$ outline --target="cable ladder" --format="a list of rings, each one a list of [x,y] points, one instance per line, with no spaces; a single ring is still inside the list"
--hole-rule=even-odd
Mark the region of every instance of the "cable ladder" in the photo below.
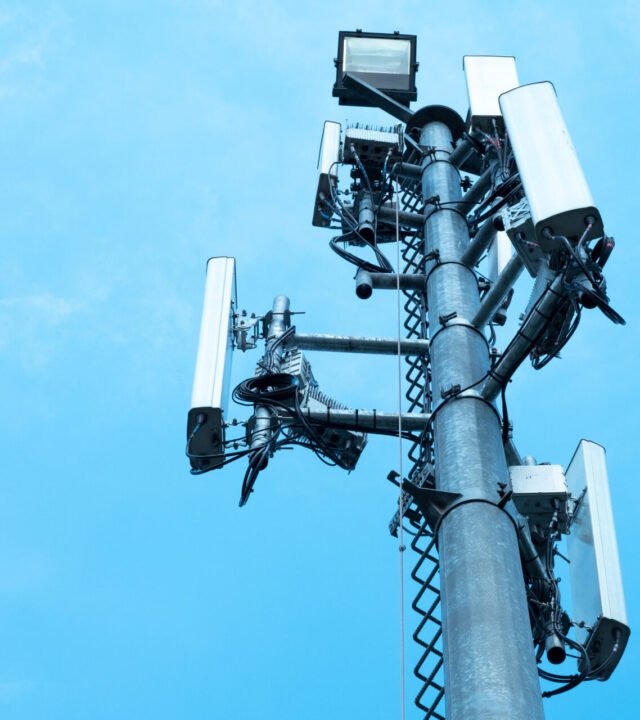
[[[412,673],[422,684],[414,702],[424,715],[424,719],[444,720],[444,698],[442,632],[440,613],[439,565],[434,536],[423,517],[421,522],[411,521],[413,536],[410,546],[418,557],[410,577],[420,586],[411,607],[421,618],[412,637],[423,651]],[[427,413],[432,409],[429,359],[422,356],[406,356],[407,411]],[[413,444],[408,451],[408,457],[412,464],[407,475],[411,481],[421,485],[434,487],[432,435],[430,429],[420,443]],[[404,308],[405,312],[404,328],[408,339],[427,339],[428,331],[426,297],[424,291],[403,291],[405,298]],[[402,238],[403,273],[424,273],[424,242],[422,233],[419,229]],[[400,185],[400,210],[419,213],[422,200],[420,181],[415,179],[404,179]],[[407,163],[420,164],[421,156],[415,148],[404,158]],[[418,511],[414,503],[410,509]]]

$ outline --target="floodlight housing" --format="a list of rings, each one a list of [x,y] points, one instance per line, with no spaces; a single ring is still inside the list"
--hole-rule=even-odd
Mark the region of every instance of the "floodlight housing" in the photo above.
[[[373,102],[345,84],[345,75],[353,76],[367,83],[404,106],[409,106],[410,102],[416,100],[415,74],[418,66],[416,62],[416,36],[397,33],[366,33],[359,30],[354,32],[342,31],[339,34],[338,55],[335,61],[336,67],[336,80],[333,90],[333,97],[339,97],[339,105],[360,106],[375,106]]]

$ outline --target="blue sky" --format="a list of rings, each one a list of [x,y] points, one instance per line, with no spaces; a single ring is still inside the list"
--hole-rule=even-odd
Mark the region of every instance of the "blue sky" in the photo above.
[[[329,232],[310,227],[318,146],[324,119],[387,121],[381,114],[339,107],[331,95],[338,29],[397,30],[418,34],[419,104],[442,103],[466,113],[463,54],[514,54],[522,83],[552,79],[594,196],[617,248],[607,268],[612,303],[629,323],[616,328],[595,311],[588,313],[563,357],[540,373],[524,368],[510,390],[510,407],[520,452],[565,464],[582,436],[606,445],[630,623],[637,627],[640,590],[634,551],[639,493],[636,478],[638,299],[634,147],[637,117],[640,14],[636,3],[615,0],[606,7],[573,2],[462,2],[447,7],[419,1],[336,3],[178,1],[28,0],[0,3],[0,201],[3,260],[0,269],[1,484],[0,495],[0,709],[8,720],[134,718],[387,718],[399,716],[398,551],[386,531],[396,497],[385,477],[398,464],[395,441],[372,439],[355,473],[326,468],[304,451],[279,454],[261,477],[248,507],[237,509],[243,467],[192,478],[183,454],[206,259],[213,255],[236,255],[240,305],[262,314],[278,292],[290,295],[300,329],[308,332],[395,333],[395,297],[379,293],[365,303],[354,298],[351,269],[328,250]],[[395,361],[315,355],[310,358],[323,389],[352,406],[395,409]],[[610,682],[593,684],[546,703],[547,718],[634,717],[633,684],[640,659],[633,634],[627,654]],[[235,357],[234,381],[251,375],[256,355]],[[407,637],[417,618],[407,613]]]

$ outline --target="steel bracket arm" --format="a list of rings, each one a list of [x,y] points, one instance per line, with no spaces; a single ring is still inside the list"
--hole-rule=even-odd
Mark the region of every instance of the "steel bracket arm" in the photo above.
[[[466,215],[472,210],[473,206],[477,204],[484,196],[491,186],[493,175],[493,169],[490,165],[484,172],[475,182],[462,198],[456,203],[460,208],[461,212]]]
[[[400,225],[416,229],[422,229],[426,219],[426,216],[420,213],[415,213],[404,211],[398,211],[396,214],[396,208],[392,206],[384,205],[379,208],[377,215],[378,219],[383,222],[395,225],[397,220]]]
[[[426,292],[426,278],[424,275],[415,273],[377,273],[368,271],[361,268],[357,272],[355,277],[356,287],[356,294],[363,299],[370,297],[373,289],[402,290],[409,290]]]
[[[301,414],[310,421],[324,424],[328,426],[343,427],[364,432],[373,433],[379,432],[384,434],[397,433],[400,426],[403,431],[421,431],[429,424],[431,416],[425,413],[401,413],[383,412],[375,410],[349,409],[336,409],[328,407],[320,410],[314,410],[307,408],[301,408]]]
[[[475,327],[481,328],[487,323],[491,321],[503,302],[505,297],[520,275],[524,267],[524,262],[518,254],[514,254],[509,261],[502,272],[484,298],[472,322]]]
[[[407,107],[399,103],[384,93],[365,81],[346,72],[343,79],[344,86],[354,90],[369,102],[406,124],[413,117],[413,112]]]
[[[493,401],[501,390],[509,381],[517,369],[527,356],[558,306],[566,297],[563,275],[558,275],[540,296],[522,325],[498,362],[492,369],[489,376],[482,387],[481,393],[486,400]]]
[[[480,227],[463,254],[461,261],[469,267],[474,267],[480,260],[483,255],[494,239],[496,234],[496,230],[494,226],[491,217],[480,226]]]
[[[403,355],[426,356],[429,352],[429,340],[410,340],[391,338],[301,333],[296,332],[287,342],[289,346],[294,346],[301,350],[314,350],[330,352],[361,353],[388,355]]]

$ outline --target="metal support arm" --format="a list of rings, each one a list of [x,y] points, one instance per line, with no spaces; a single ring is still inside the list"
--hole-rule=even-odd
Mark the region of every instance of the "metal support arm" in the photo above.
[[[524,267],[523,261],[519,255],[515,254],[511,258],[493,285],[484,298],[472,322],[474,326],[481,328],[488,322],[490,322],[501,305],[505,297],[513,285],[520,275]]]
[[[400,211],[397,218],[400,225],[410,227],[415,229],[419,229],[423,227],[425,220],[425,216],[420,213],[413,213],[404,211]],[[394,206],[384,205],[378,210],[378,219],[385,222],[395,224],[396,222],[396,210]]]
[[[468,214],[484,195],[491,185],[492,179],[492,169],[490,166],[475,182],[458,203],[463,213]]]
[[[422,166],[403,162],[398,162],[394,169],[396,174],[401,178],[413,179],[417,179],[421,177],[422,171]]]
[[[399,281],[400,290],[412,290],[425,291],[426,287],[426,281],[424,275],[404,273],[399,275],[394,273],[369,273],[373,289],[382,289],[397,290]]]
[[[398,340],[393,338],[370,337],[360,336],[344,336],[338,335],[301,333],[297,333],[288,341],[289,345],[295,346],[302,350],[314,350],[331,352],[364,353],[387,355],[398,355]],[[400,340],[400,355],[428,355],[430,343],[426,340]]]
[[[475,150],[471,142],[466,138],[459,141],[454,150],[451,154],[449,159],[451,163],[458,167],[460,167],[469,156]]]
[[[496,398],[501,389],[510,379],[514,373],[532,349],[532,345],[546,325],[561,301],[565,300],[564,277],[559,274],[542,295],[494,368],[482,387],[481,393],[487,400],[492,401]]]
[[[496,230],[491,219],[487,219],[479,229],[475,236],[467,247],[461,259],[463,263],[470,267],[474,267],[495,238]]]
[[[399,103],[367,82],[353,75],[346,73],[343,78],[343,84],[347,87],[355,91],[370,103],[386,112],[404,123],[408,123],[414,113],[407,107]]]
[[[422,431],[430,421],[430,415],[421,413],[401,413],[381,412],[374,410],[335,409],[329,408],[321,410],[312,410],[307,408],[302,410],[302,414],[309,420],[322,423],[329,426],[346,427],[351,429],[372,432],[378,431],[385,432],[398,432],[400,419],[402,429],[409,431],[413,430]]]

